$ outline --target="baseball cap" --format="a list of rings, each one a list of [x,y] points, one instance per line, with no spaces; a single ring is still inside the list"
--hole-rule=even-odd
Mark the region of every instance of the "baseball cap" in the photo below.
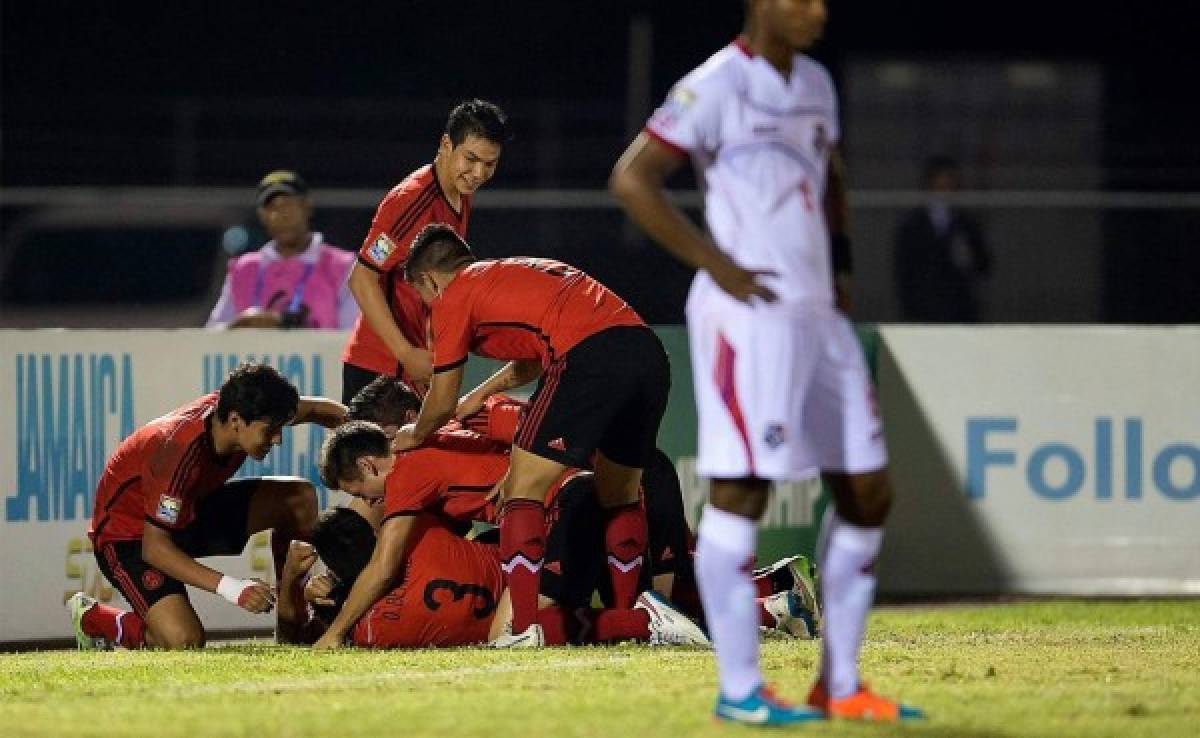
[[[256,202],[259,207],[263,206],[273,197],[280,194],[295,195],[306,195],[308,191],[307,183],[295,172],[287,170],[277,170],[269,173],[260,180],[257,189]]]

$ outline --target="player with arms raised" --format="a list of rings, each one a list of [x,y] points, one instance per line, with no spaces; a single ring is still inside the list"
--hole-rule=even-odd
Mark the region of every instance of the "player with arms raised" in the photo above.
[[[689,295],[687,313],[699,422],[698,473],[713,479],[711,496],[698,529],[697,576],[718,663],[720,690],[715,713],[720,719],[781,725],[829,716],[873,720],[894,720],[918,716],[920,712],[875,695],[858,679],[857,658],[875,586],[874,565],[892,495],[882,431],[862,353],[848,320],[835,308],[835,272],[848,269],[848,243],[836,236],[831,260],[830,230],[840,237],[845,226],[843,188],[834,148],[839,136],[835,90],[826,69],[801,52],[819,39],[826,21],[825,0],[746,0],[744,33],[680,81],[615,166],[609,185],[630,216],[667,250],[698,270]],[[763,684],[748,566],[771,480],[805,478],[820,469],[833,495],[820,550],[825,625],[820,675],[808,698],[810,710],[776,699]],[[694,226],[665,196],[664,181],[690,155],[704,190],[708,235]]]

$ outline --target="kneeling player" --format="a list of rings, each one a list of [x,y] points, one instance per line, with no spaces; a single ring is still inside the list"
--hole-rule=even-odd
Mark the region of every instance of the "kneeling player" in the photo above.
[[[288,477],[251,478],[229,481],[249,455],[261,461],[280,442],[283,425],[310,421],[333,428],[343,420],[345,408],[332,400],[299,396],[295,387],[273,368],[262,364],[244,364],[234,369],[219,389],[148,423],[122,442],[109,461],[99,483],[90,533],[100,570],[133,607],[133,613],[109,607],[79,592],[69,602],[80,648],[96,648],[111,643],[130,648],[146,646],[166,648],[200,647],[206,635],[186,592],[185,584],[209,591],[252,613],[268,612],[275,603],[274,593],[266,582],[229,577],[196,561],[198,557],[239,554],[252,534],[270,528],[277,578],[281,571],[289,540],[308,537],[318,514],[315,488],[306,480]]]

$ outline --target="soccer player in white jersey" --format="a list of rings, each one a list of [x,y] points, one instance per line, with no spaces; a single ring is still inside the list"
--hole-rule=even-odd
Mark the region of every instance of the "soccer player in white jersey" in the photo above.
[[[819,39],[826,21],[825,0],[746,0],[744,33],[680,81],[614,167],[609,186],[632,218],[673,255],[698,270],[686,302],[699,423],[698,472],[712,480],[712,491],[698,529],[697,577],[718,663],[720,690],[715,715],[733,721],[779,724],[831,717],[891,721],[921,716],[920,711],[873,694],[859,678],[856,662],[875,588],[874,567],[892,494],[882,433],[865,362],[850,323],[837,306],[833,261],[849,264],[844,229],[844,190],[834,149],[839,136],[835,91],[826,69],[800,52]],[[758,639],[749,570],[770,481],[808,477],[820,470],[833,494],[819,549],[826,625],[820,671],[805,706],[793,706],[770,694],[758,665]],[[690,155],[704,192],[708,233],[701,232],[665,196],[664,181]],[[831,227],[844,255],[831,254]]]

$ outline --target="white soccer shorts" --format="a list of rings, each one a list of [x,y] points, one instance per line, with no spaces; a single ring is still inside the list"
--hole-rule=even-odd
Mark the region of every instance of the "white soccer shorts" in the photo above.
[[[739,478],[747,476],[778,480],[809,478],[820,472],[868,473],[886,466],[887,458],[882,426],[861,346],[848,319],[831,307],[789,311],[775,306],[743,306],[724,301],[722,305],[696,309],[689,305],[688,324],[699,429],[697,473],[708,478]]]

